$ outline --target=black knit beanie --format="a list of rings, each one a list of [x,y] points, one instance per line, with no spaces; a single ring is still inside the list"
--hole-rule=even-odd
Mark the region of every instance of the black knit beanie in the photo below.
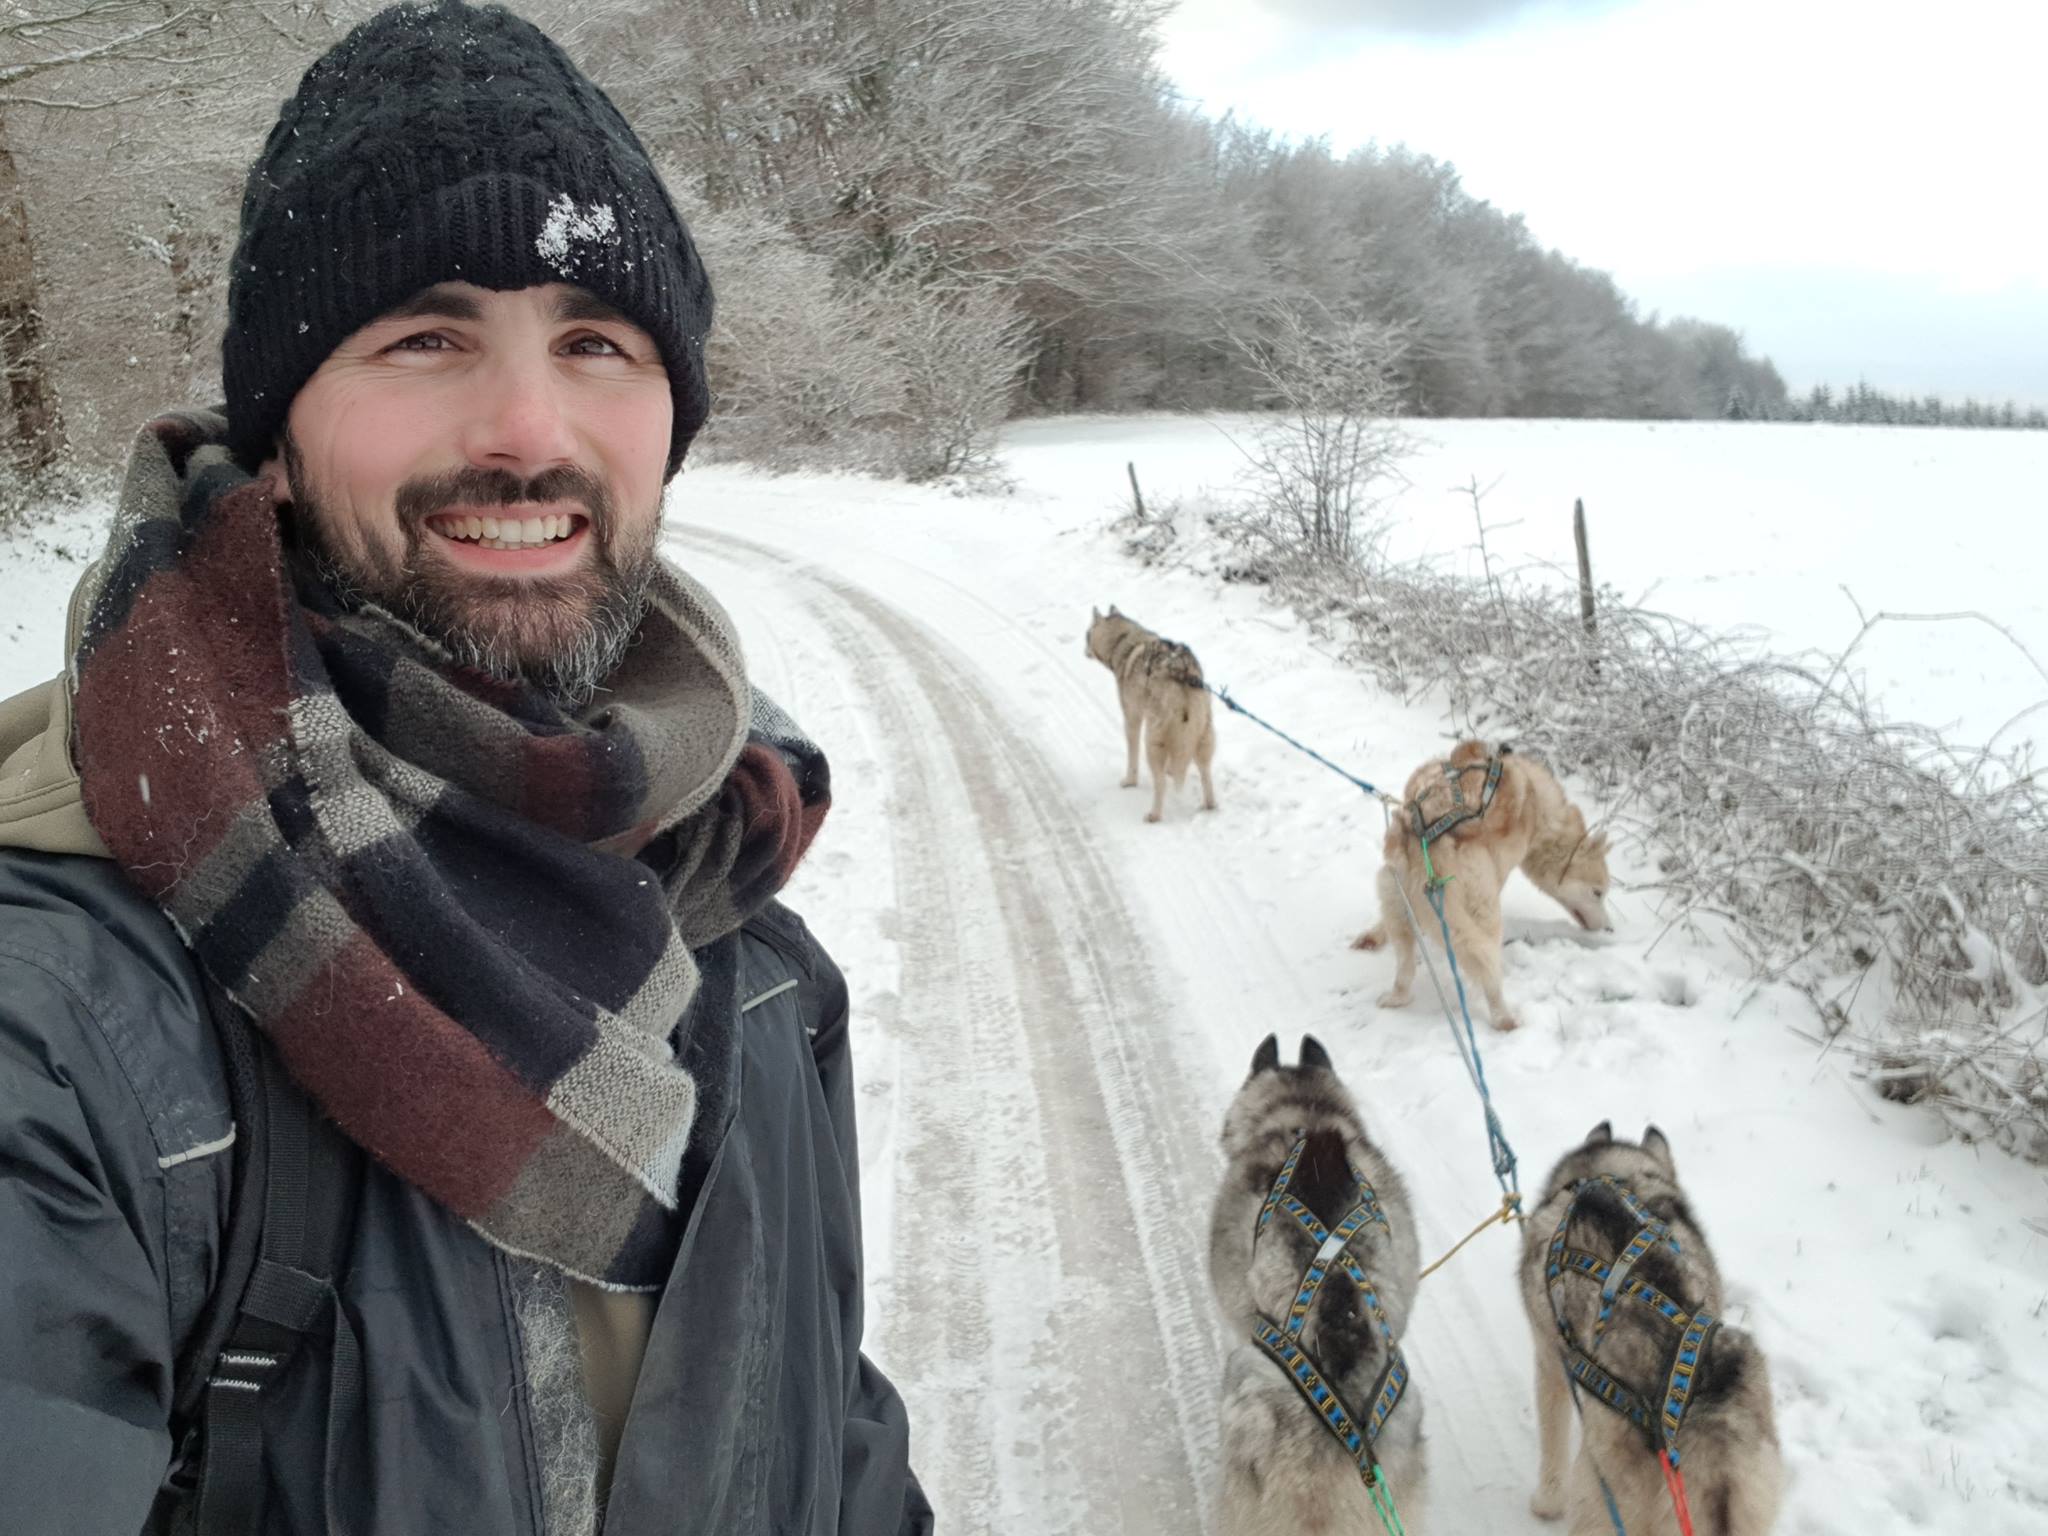
[[[713,313],[709,281],[695,247],[641,144],[609,99],[539,29],[499,7],[444,2],[394,6],[362,23],[307,71],[249,174],[231,276],[223,368],[231,451],[249,469],[271,455],[296,392],[348,335],[430,285],[457,280],[500,291],[560,282],[582,286],[650,333],[667,364],[674,410],[670,477],[709,411],[702,347]]]

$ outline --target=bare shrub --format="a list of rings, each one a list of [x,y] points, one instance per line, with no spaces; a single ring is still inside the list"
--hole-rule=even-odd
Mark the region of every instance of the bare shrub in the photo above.
[[[893,469],[908,481],[921,482],[952,477],[985,481],[994,474],[996,433],[1007,415],[1027,351],[1028,328],[1007,291],[987,286],[946,291],[899,277],[882,281],[855,297],[884,353],[893,361],[902,385],[900,413],[891,430]]]
[[[1399,370],[1404,348],[1398,329],[1358,315],[1336,315],[1319,305],[1277,305],[1268,309],[1256,334],[1233,337],[1255,380],[1259,405],[1274,412],[1274,420],[1255,429],[1250,446],[1240,445],[1247,461],[1238,538],[1285,560],[1343,567],[1368,564],[1377,557],[1387,529],[1375,515],[1387,491],[1403,483],[1398,466],[1411,445],[1394,419],[1400,410]]]
[[[1178,498],[1170,498],[1148,505],[1128,505],[1109,523],[1109,531],[1121,540],[1124,553],[1144,565],[1172,565],[1178,562],[1178,544],[1183,504]]]
[[[1026,329],[1007,293],[990,287],[939,288],[901,272],[848,277],[773,218],[737,209],[692,220],[720,295],[706,359],[717,402],[704,439],[708,457],[741,459],[773,469],[815,468],[868,471],[922,482],[950,477],[986,480],[994,470],[994,442],[1024,360]]]
[[[739,210],[695,217],[693,229],[719,294],[705,359],[716,402],[703,440],[707,458],[739,458],[772,469],[877,467],[885,449],[875,422],[901,412],[906,392],[901,368],[875,335],[870,316],[844,292],[827,259],[805,249],[784,225],[761,213]]]

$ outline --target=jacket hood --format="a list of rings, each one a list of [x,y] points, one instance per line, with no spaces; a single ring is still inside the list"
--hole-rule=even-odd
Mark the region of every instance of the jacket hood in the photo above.
[[[103,858],[112,856],[85,814],[79,776],[71,756],[73,680],[67,663],[65,670],[46,682],[0,702],[0,847]],[[90,567],[73,589],[66,624],[66,658],[77,654],[86,610],[84,598],[95,574]]]

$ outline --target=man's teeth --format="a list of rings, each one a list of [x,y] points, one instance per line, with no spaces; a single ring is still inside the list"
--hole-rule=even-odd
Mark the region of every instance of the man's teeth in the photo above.
[[[550,542],[565,538],[575,531],[576,519],[570,515],[553,515],[520,519],[472,515],[465,517],[443,517],[435,520],[435,528],[445,536],[464,541],[473,541],[493,549],[516,549]]]

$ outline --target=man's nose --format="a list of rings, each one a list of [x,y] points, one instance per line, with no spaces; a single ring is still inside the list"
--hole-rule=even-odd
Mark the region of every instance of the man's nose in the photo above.
[[[468,462],[479,467],[503,469],[528,480],[548,469],[574,462],[574,441],[560,394],[562,387],[547,359],[507,359],[496,360],[476,381],[463,446]]]

